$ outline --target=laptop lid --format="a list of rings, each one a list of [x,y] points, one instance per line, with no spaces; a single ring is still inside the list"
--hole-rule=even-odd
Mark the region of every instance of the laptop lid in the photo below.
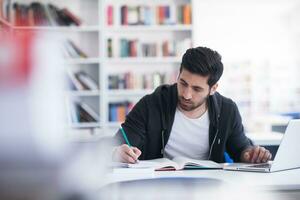
[[[290,169],[299,168],[300,166],[300,159],[297,159],[297,155],[300,150],[300,144],[298,144],[298,142],[300,135],[300,119],[295,119],[297,120],[290,120],[290,121],[285,132],[283,139],[282,139],[278,149],[276,155],[271,163],[270,167],[259,167],[264,164],[235,163],[227,165],[224,166],[224,169],[231,170],[247,171],[264,172],[270,172],[286,170]]]
[[[300,135],[300,119],[295,119],[297,120],[291,120],[288,125],[283,138],[281,142],[271,167],[271,171],[277,171],[291,169],[300,167],[300,161],[299,157],[300,147],[299,141]]]

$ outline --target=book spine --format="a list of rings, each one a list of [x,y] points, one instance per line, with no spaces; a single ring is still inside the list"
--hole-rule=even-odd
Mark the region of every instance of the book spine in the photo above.
[[[100,119],[99,114],[94,111],[89,105],[83,102],[81,102],[80,105],[84,111],[86,111],[95,121],[99,121]]]
[[[124,122],[126,118],[126,115],[130,112],[134,105],[134,103],[126,101],[121,101],[123,102],[119,102],[109,103],[109,121],[112,122]]]
[[[82,71],[80,71],[76,73],[77,76],[80,82],[81,82],[85,85],[87,89],[92,90],[98,90],[99,88],[97,82],[90,76],[86,73]]]
[[[121,25],[128,25],[128,7],[124,5],[122,6],[121,7]]]
[[[113,10],[113,6],[112,5],[108,5],[107,8],[107,25],[111,26],[111,24],[112,26],[114,22],[113,21],[113,15],[114,17]]]
[[[60,11],[69,19],[70,23],[71,24],[75,24],[73,25],[79,26],[83,23],[82,22],[80,18],[76,16],[66,8],[64,8]]]
[[[185,4],[183,7],[183,24],[187,25],[191,24],[191,5],[189,4]]]

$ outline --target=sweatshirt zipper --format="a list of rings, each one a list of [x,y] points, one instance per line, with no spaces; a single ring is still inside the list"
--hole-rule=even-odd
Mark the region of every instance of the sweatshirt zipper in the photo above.
[[[162,145],[161,154],[164,155],[164,149],[165,145],[164,136],[165,130],[162,130],[161,135],[162,141]]]

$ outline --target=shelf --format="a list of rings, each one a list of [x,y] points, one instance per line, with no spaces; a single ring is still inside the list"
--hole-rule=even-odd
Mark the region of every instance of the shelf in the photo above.
[[[101,63],[101,59],[99,58],[75,58],[69,59],[70,58],[66,59],[65,58],[65,63],[68,64],[96,64]]]
[[[10,29],[14,27],[8,22],[0,17],[0,24],[4,25],[6,27],[10,28]]]
[[[116,128],[116,129],[121,126],[120,125],[122,122],[107,122],[106,126],[110,128]],[[117,131],[117,130],[116,131]]]
[[[68,91],[67,94],[73,96],[100,96],[100,91],[98,90],[84,90],[82,91]]]
[[[130,25],[132,26],[126,25],[128,26],[106,26],[106,29],[104,30],[108,30],[110,32],[118,32],[123,31],[121,32],[140,31],[155,31],[159,32],[164,31],[190,31],[192,30],[192,26],[190,25]]]
[[[143,63],[177,63],[181,63],[181,58],[179,57],[131,57],[129,58],[109,58],[105,61],[108,63]]]
[[[153,88],[152,90],[150,89],[146,90],[148,89],[126,89],[128,90],[124,89],[122,90],[116,89],[112,89],[114,90],[108,90],[108,95],[111,96],[141,96],[152,93],[153,92]]]
[[[68,32],[96,32],[100,31],[100,27],[98,26],[13,26],[13,29],[18,30],[25,30],[42,31],[51,31]]]
[[[70,125],[70,128],[94,128],[99,127],[102,125],[98,122],[85,122],[81,123],[74,123]]]

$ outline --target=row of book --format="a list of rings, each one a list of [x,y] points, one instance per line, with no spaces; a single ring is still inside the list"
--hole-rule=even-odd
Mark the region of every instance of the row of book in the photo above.
[[[127,114],[130,112],[134,105],[134,103],[132,102],[126,101],[122,101],[124,102],[118,102],[110,103],[109,106],[109,121],[112,122],[124,122]]]
[[[99,88],[97,81],[96,81],[87,73],[83,71],[77,71],[77,72],[69,70],[68,73],[68,78],[70,85],[71,90],[98,90]]]
[[[157,87],[162,84],[170,83],[174,83],[176,80],[177,72],[169,72],[164,73],[156,72],[152,73],[138,74],[131,72],[128,72],[120,74],[109,75],[108,80],[108,89],[153,89]]]
[[[154,6],[144,5],[131,6],[123,5],[119,8],[120,18],[119,24],[124,25],[166,25],[183,24],[187,25],[191,24],[192,19],[191,16],[191,5],[187,4],[179,5],[172,4],[170,5],[158,5]],[[114,14],[114,5],[107,5],[107,25],[114,25],[114,16],[117,16],[117,14]]]
[[[15,2],[11,5],[11,1],[0,0],[0,2],[2,9],[1,15],[11,23],[16,26],[73,26],[71,25],[79,26],[82,22],[80,18],[72,13],[69,9],[65,8],[59,8],[52,4],[46,4],[38,2],[33,2],[29,4],[23,4]]]
[[[72,123],[91,122],[99,122],[100,118],[99,114],[90,106],[86,103],[82,101],[74,101],[70,103],[70,109],[71,119]]]
[[[180,41],[176,40],[153,41],[153,42],[142,41],[138,39],[125,39],[123,38],[118,41],[108,38],[107,41],[107,56],[110,57],[167,57],[178,57],[182,56],[185,51],[192,46],[192,42],[190,38],[187,38]]]
[[[88,58],[88,55],[72,41],[68,39],[62,42],[62,50],[65,58]]]

